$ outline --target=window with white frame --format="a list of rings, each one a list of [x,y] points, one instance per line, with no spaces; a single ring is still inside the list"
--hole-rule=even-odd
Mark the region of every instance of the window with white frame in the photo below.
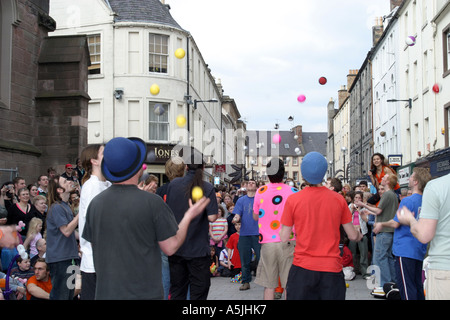
[[[90,56],[91,64],[88,68],[89,75],[90,74],[100,74],[101,72],[101,38],[100,34],[93,34],[87,36],[88,45]]]
[[[168,69],[168,56],[169,56],[168,52],[169,36],[149,33],[149,72],[162,73],[167,73]]]
[[[448,71],[450,69],[448,61],[449,63],[450,59],[450,29],[447,29],[446,34],[444,40],[445,38],[445,42],[446,54],[445,59],[446,59],[444,67],[444,71]]]
[[[298,164],[298,157],[293,157],[293,164],[292,162],[293,166],[297,166]]]
[[[449,65],[450,59],[450,24],[443,28],[442,34],[442,38],[443,44],[442,42],[443,48],[443,75],[442,75],[444,78],[450,74],[450,63]]]
[[[149,102],[149,140],[156,141],[168,141],[169,137],[169,104],[165,103],[157,102]]]

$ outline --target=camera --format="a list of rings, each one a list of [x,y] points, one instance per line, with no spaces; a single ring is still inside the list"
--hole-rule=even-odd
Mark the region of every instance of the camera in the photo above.
[[[371,170],[370,168],[370,172],[374,175],[376,174],[377,170],[376,168],[372,168]]]

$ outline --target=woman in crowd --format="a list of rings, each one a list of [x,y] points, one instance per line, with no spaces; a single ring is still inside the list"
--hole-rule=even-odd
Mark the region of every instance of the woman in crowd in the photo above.
[[[10,206],[8,210],[7,224],[12,225],[19,225],[19,222],[23,222],[25,224],[19,232],[22,236],[23,240],[24,240],[27,234],[28,228],[29,223],[34,216],[35,218],[35,211],[33,206],[29,202],[30,198],[30,194],[28,188],[22,188],[18,190],[18,202]]]
[[[77,237],[75,230],[78,224],[78,215],[74,216],[68,203],[70,195],[70,192],[74,190],[74,181],[69,180],[62,176],[57,176],[49,182],[47,198],[48,198],[48,213],[46,219],[46,240],[47,244],[46,259],[49,268],[52,285],[52,289],[50,293],[50,300],[72,300],[74,297],[74,287],[66,285],[73,273],[67,273],[68,268],[78,264],[79,257]]]
[[[44,236],[45,232],[45,225],[47,210],[47,200],[45,196],[41,195],[37,195],[33,200],[33,205],[35,209],[35,216],[39,218],[43,221],[43,224],[41,232]]]
[[[38,195],[39,194],[38,187],[37,188],[36,184],[29,184],[27,188],[28,188],[30,197],[30,199],[29,201],[31,205],[33,202],[34,197]]]
[[[86,220],[87,209],[92,199],[97,195],[108,188],[112,184],[106,180],[101,171],[101,164],[103,156],[104,145],[92,145],[85,148],[81,154],[81,160],[85,173],[83,177],[78,218],[79,216],[79,234],[82,236]],[[93,254],[91,244],[80,236],[80,250],[82,254],[80,267],[82,280],[82,284],[80,296],[81,300],[94,300],[95,296],[96,282],[96,275],[93,260]]]
[[[395,174],[396,176],[396,172],[386,163],[385,158],[382,154],[378,153],[376,153],[372,155],[371,162],[371,167],[368,173],[368,174],[371,179],[373,185],[378,189],[381,184],[381,181],[383,177],[387,174]],[[394,189],[399,195],[400,189],[400,187],[398,183],[397,184]]]

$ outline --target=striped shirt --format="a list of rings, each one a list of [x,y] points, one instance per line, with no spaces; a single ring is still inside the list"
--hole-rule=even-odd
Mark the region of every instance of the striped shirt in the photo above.
[[[227,225],[228,224],[226,219],[224,218],[218,218],[216,221],[212,222],[210,222],[211,230],[213,237],[217,237],[221,235],[224,231]]]

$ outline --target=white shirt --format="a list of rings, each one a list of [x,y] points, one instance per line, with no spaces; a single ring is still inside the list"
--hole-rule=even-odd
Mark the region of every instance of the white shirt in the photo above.
[[[78,224],[80,239],[80,249],[82,253],[82,257],[80,266],[80,270],[87,273],[95,273],[95,270],[93,261],[92,248],[90,242],[86,241],[82,236],[86,220],[87,209],[92,199],[100,193],[108,188],[112,184],[108,181],[100,181],[98,177],[92,174],[91,176],[82,186],[80,198],[79,213],[79,220]]]

